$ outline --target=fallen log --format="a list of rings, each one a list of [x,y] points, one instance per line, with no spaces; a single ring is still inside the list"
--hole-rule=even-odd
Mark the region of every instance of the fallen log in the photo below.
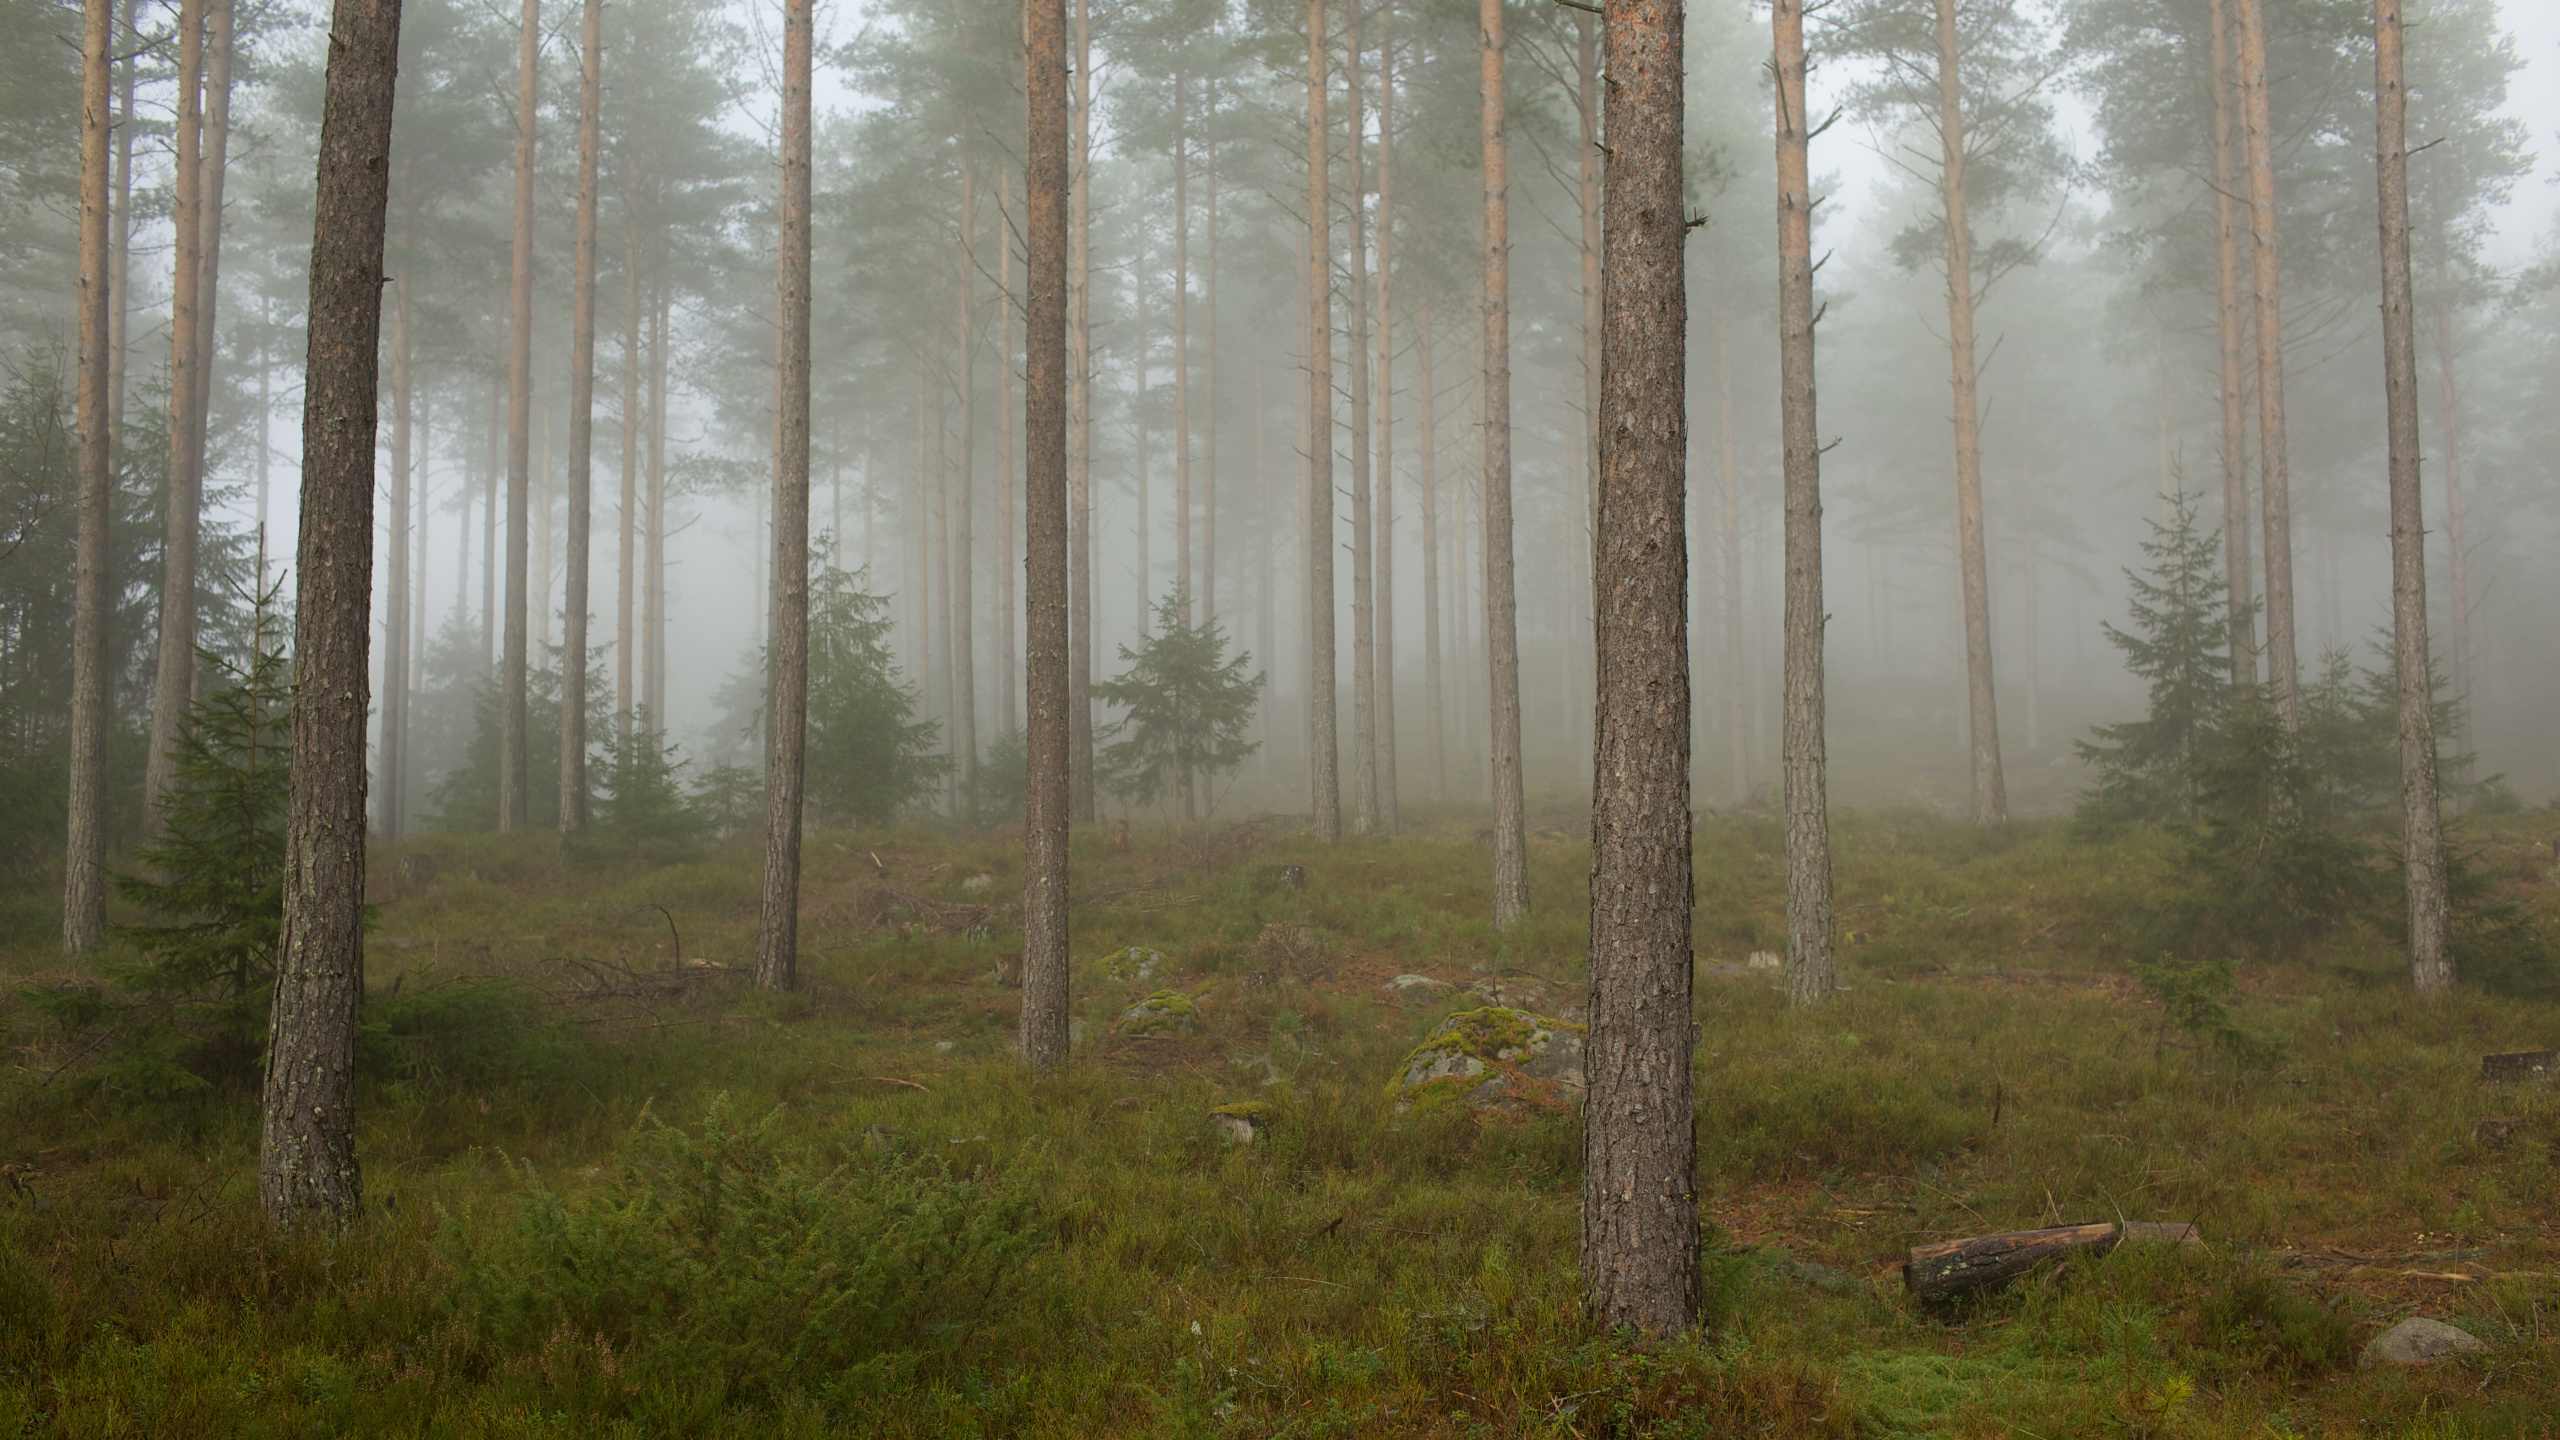
[[[2125,1241],[2197,1245],[2202,1243],[2193,1225],[2152,1222],[2097,1222],[2009,1232],[1933,1243],[1912,1248],[1903,1272],[1908,1290],[1923,1299],[1939,1299],[2004,1283],[2045,1261],[2083,1252],[2103,1255]]]
[[[2548,1079],[2555,1069],[2560,1069],[2560,1051],[2545,1050],[2485,1054],[2482,1058],[2479,1077],[2484,1083],[2511,1083]]]

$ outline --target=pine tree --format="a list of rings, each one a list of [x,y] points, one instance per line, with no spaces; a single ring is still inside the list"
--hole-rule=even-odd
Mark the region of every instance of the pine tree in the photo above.
[[[1225,632],[1213,617],[1186,620],[1188,597],[1178,589],[1156,604],[1156,623],[1137,651],[1119,647],[1127,667],[1118,677],[1095,685],[1096,697],[1126,713],[1101,733],[1114,739],[1097,757],[1112,791],[1140,805],[1151,805],[1169,794],[1179,796],[1186,821],[1198,816],[1197,787],[1238,766],[1259,747],[1245,738],[1267,678],[1247,671],[1253,660],[1248,652],[1227,658]]]
[[[2221,537],[2199,530],[2195,499],[2181,488],[2173,497],[2169,522],[2152,524],[2152,536],[2140,547],[2151,562],[2142,573],[2129,570],[2131,631],[2104,623],[2104,635],[2125,657],[2126,669],[2149,684],[2149,710],[2143,719],[2095,727],[2092,739],[2075,745],[2080,758],[2098,774],[2097,784],[2082,798],[2077,817],[2085,830],[2102,831],[2128,824],[2194,818],[2195,759],[2235,694],[2227,658],[2228,622],[2224,581],[2216,562]]]
[[[886,598],[863,592],[855,575],[830,567],[812,577],[810,592],[807,756],[805,762],[807,803],[833,822],[860,825],[885,825],[931,793],[953,765],[950,755],[939,754],[940,723],[916,718],[917,691],[902,680],[888,640],[891,629]]]

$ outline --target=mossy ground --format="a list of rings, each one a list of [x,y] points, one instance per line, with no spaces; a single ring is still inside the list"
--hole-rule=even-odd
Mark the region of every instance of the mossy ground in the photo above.
[[[381,856],[361,1122],[368,1214],[340,1239],[273,1238],[256,1219],[254,1095],[244,1086],[152,1104],[86,1082],[85,1037],[44,1033],[20,1006],[0,1114],[0,1154],[25,1189],[0,1191],[0,1435],[1050,1435],[2549,1435],[2560,1406],[2551,1342],[2560,1317],[2560,1095],[2481,1088],[2479,1054],[2560,1044],[2560,1007],[2475,994],[2414,1005],[2383,941],[2348,931],[2294,965],[2243,972],[2242,1019],[2288,1042],[2282,1071],[2243,1079],[2171,1044],[2132,978],[2168,869],[2157,841],[2078,844],[2056,823],[1977,830],[1914,813],[1844,814],[1837,826],[1846,994],[1819,1015],[1790,1015],[1765,975],[1699,981],[1700,1174],[1712,1255],[1699,1335],[1650,1353],[1591,1332],[1577,1300],[1578,1125],[1569,1115],[1395,1114],[1383,1082],[1456,1009],[1477,969],[1580,987],[1586,853],[1567,810],[1533,816],[1533,919],[1497,941],[1475,814],[1416,806],[1406,838],[1316,847],[1285,827],[1076,836],[1076,1013],[1089,1022],[1066,1077],[1034,1085],[1008,1054],[1017,994],[1004,983],[1019,841],[923,830],[811,836],[801,990],[776,999],[747,988],[759,867],[746,849],[656,868],[565,862],[550,839],[426,838],[439,878],[404,893]],[[780,1109],[784,1145],[894,1144],[1017,1175],[1040,1197],[1041,1267],[1007,1315],[916,1370],[891,1402],[850,1405],[822,1390],[731,1403],[709,1375],[564,1330],[500,1353],[465,1343],[449,1228],[506,1224],[525,1162],[564,1199],[604,1184],[643,1112],[686,1123],[725,1093],[738,1116]],[[1915,1240],[2114,1216],[2196,1220],[2211,1243],[2202,1252],[2127,1249],[1946,1311],[1910,1303],[1893,1268]],[[1706,821],[1698,847],[1700,959],[1777,947],[1781,928],[1777,821],[1748,815]],[[2358,1372],[2355,1349],[2408,1313],[2451,1319],[2493,1343],[2488,1355],[2412,1372]],[[2480,822],[2467,835],[2506,890],[2544,916],[2560,913],[2541,815]],[[1156,988],[1191,997],[1200,1029],[1174,1039],[1117,1035],[1108,1022]],[[1135,943],[1162,950],[1168,974],[1123,983],[1082,962]],[[59,979],[58,959],[33,942],[1,957],[16,986]],[[1379,982],[1412,971],[1461,983],[1428,1003],[1396,1003]],[[1260,1102],[1261,1142],[1224,1144],[1211,1110]],[[1283,967],[1258,942],[1270,925],[1307,926],[1316,942]],[[2475,1144],[2474,1117],[2524,1114],[2525,1135]]]

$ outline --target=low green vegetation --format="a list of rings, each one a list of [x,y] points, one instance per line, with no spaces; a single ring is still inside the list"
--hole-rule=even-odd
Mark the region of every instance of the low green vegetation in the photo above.
[[[195,1086],[146,1091],[111,1064],[113,1020],[62,1008],[106,983],[31,943],[5,953],[12,1062],[0,1108],[0,1435],[2076,1435],[2534,1434],[2560,1404],[2549,1341],[2560,1287],[2560,1096],[2478,1083],[2479,1056],[2560,1040],[2560,1004],[2468,985],[2441,1006],[2412,1003],[2387,929],[2353,916],[2278,955],[2163,951],[2160,919],[2193,887],[2174,834],[2141,825],[2095,840],[2056,820],[1982,830],[1907,811],[1842,815],[1838,828],[1845,993],[1825,1012],[1793,1015],[1750,953],[1782,948],[1778,820],[1750,813],[1707,821],[1699,836],[1698,1118],[1710,1279],[1696,1336],[1647,1352],[1583,1324],[1577,1270],[1580,1128],[1570,1105],[1398,1105],[1388,1083],[1449,1019],[1499,1006],[1571,1021],[1583,984],[1578,899],[1588,860],[1569,810],[1533,812],[1533,923],[1496,940],[1475,812],[1414,806],[1402,839],[1306,844],[1283,822],[1076,836],[1075,1048],[1066,1077],[1034,1085],[1012,1059],[1019,844],[927,829],[813,832],[800,991],[770,998],[749,988],[758,854],[705,835],[684,855],[569,853],[551,836],[432,836],[377,856],[361,1062],[367,1218],[342,1238],[276,1238],[257,1219],[255,1069],[203,1067]],[[2083,1258],[1950,1308],[1910,1301],[1896,1269],[1911,1244],[2010,1228],[2114,1218],[2194,1220],[2209,1243]],[[2475,883],[2534,931],[2559,905],[2546,811],[2465,821]],[[2419,1370],[2357,1368],[2364,1341],[2412,1312],[2451,1320],[2491,1348]],[[1189,1031],[1117,1023],[1167,993],[1189,1006]]]

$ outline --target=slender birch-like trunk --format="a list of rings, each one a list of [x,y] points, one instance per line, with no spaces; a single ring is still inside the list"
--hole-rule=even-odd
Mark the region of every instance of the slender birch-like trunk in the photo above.
[[[1026,629],[1025,688],[1027,697],[1024,938],[1019,1046],[1037,1074],[1063,1068],[1068,1053],[1070,748],[1069,599],[1069,397],[1075,378],[1069,369],[1069,155],[1065,18],[1062,0],[1030,0],[1028,7],[1028,136],[1024,154],[1026,211],[1025,366]]]
[[[811,269],[813,0],[785,0],[778,198],[781,344],[776,433],[778,455],[773,512],[766,795],[767,799],[765,862],[756,958],[756,984],[777,993],[795,987],[809,666],[809,535],[811,422]]]
[[[1487,755],[1493,800],[1493,913],[1497,930],[1522,920],[1528,911],[1512,493],[1505,51],[1503,0],[1480,0],[1480,90],[1484,196],[1483,323],[1481,430],[1486,649],[1490,699]],[[1677,71],[1677,41],[1673,39],[1673,68]]]
[[[2246,172],[2257,367],[2262,560],[2264,565],[2267,670],[2284,723],[2291,729],[2298,719],[2298,673],[2289,499],[2289,465],[2285,418],[2283,345],[2266,44],[2261,0],[2235,0],[2239,38],[2237,70]]]
[[[146,833],[158,833],[156,798],[170,783],[176,748],[191,699],[196,657],[196,582],[201,484],[193,468],[192,420],[199,390],[201,349],[197,336],[202,278],[202,85],[205,0],[179,0],[173,203],[174,252],[169,390],[169,450],[158,646],[149,747],[146,760],[144,821]]]
[[[1836,989],[1832,870],[1828,844],[1826,716],[1824,685],[1824,608],[1814,332],[1819,313],[1813,297],[1807,67],[1802,0],[1778,0],[1773,10],[1776,60],[1781,428],[1785,515],[1784,675],[1782,681],[1782,777],[1788,897],[1788,947],[1784,971],[1790,1002],[1799,1008],[1825,1005]],[[1941,43],[1951,32],[1942,8]]]
[[[1307,704],[1309,785],[1313,828],[1320,841],[1337,842],[1341,832],[1336,710],[1333,550],[1334,543],[1332,359],[1328,89],[1325,0],[1308,0],[1307,203],[1307,477],[1304,495],[1303,537],[1305,629],[1308,671]]]
[[[540,0],[522,0],[516,126],[508,388],[506,565],[499,715],[499,832],[508,834],[526,827],[529,803],[528,702],[529,669],[528,602],[531,583],[528,549],[531,491],[533,208],[538,61],[540,45]]]
[[[79,198],[76,549],[63,948],[74,955],[94,950],[103,938],[105,907],[105,757],[110,702],[107,633],[112,613],[109,530],[113,515],[112,432],[115,417],[110,390],[113,286],[111,232],[116,220],[110,188],[111,98],[114,0],[85,0],[83,11]]]
[[[587,746],[588,738],[587,694],[596,328],[595,314],[598,256],[601,77],[601,0],[583,0],[581,24],[581,71],[577,210],[574,239],[567,510],[559,774],[559,828],[565,833],[580,833],[588,824]]]

